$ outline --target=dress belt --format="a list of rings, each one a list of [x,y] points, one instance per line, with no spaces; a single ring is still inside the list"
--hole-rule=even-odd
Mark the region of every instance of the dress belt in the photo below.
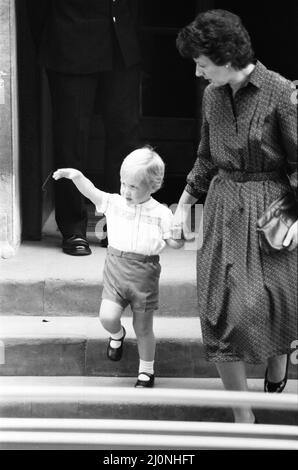
[[[281,170],[277,170],[266,172],[255,172],[235,171],[231,170],[231,171],[223,169],[218,169],[218,177],[231,180],[238,182],[257,181],[280,180],[286,179],[286,174]]]

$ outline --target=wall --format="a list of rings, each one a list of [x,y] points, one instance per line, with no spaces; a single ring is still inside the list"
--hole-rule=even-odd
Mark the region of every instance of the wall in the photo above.
[[[20,243],[20,210],[19,183],[18,132],[17,95],[16,60],[15,8],[14,0],[0,0],[0,258],[7,258],[15,254],[16,250]]]

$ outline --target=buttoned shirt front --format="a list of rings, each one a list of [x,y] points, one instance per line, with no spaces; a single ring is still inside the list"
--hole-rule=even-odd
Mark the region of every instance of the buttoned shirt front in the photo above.
[[[101,192],[100,202],[96,204],[96,210],[100,213],[104,213],[106,216],[109,245],[119,250],[123,251],[148,255],[154,255],[158,254],[162,251],[166,244],[165,240],[169,238],[173,215],[170,209],[157,201],[152,197],[147,201],[143,203],[134,205],[128,205],[125,199],[120,194],[112,194]]]

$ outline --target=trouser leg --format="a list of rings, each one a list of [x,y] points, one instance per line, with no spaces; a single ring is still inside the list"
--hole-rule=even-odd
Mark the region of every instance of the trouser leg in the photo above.
[[[121,164],[126,155],[141,145],[139,130],[139,117],[140,113],[139,109],[140,79],[140,66],[136,65],[126,69],[123,64],[119,63],[112,72],[104,72],[103,77],[102,94],[103,116],[106,137],[105,166],[105,190],[109,192],[119,192],[120,188],[120,183],[119,172]]]
[[[53,132],[54,148],[54,159],[56,168],[67,167],[82,169],[83,163],[86,159],[88,146],[90,123],[93,111],[98,76],[97,74],[77,75],[62,74],[47,70],[52,101]],[[65,239],[74,234],[85,237],[87,226],[87,212],[83,197],[72,182],[63,178],[55,183],[55,212],[57,225]]]

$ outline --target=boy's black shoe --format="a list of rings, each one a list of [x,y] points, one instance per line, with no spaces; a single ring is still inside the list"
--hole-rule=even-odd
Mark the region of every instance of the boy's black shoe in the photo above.
[[[121,339],[117,340],[116,340],[111,337],[110,336],[109,343],[107,349],[107,356],[110,360],[114,361],[118,361],[121,360],[123,351],[123,345],[124,339],[126,335],[126,331],[124,327],[122,325],[123,331],[123,335]],[[114,348],[110,346],[111,341],[117,341],[121,342],[121,344],[118,348]]]
[[[139,376],[142,374],[148,376],[149,380],[142,380],[138,378],[138,379],[135,385],[136,388],[152,388],[154,385],[154,374],[150,374],[145,372],[141,372],[140,371]]]
[[[63,238],[62,247],[63,252],[70,255],[76,256],[80,256],[89,255],[92,253],[87,240],[80,236],[74,235],[68,238]]]

